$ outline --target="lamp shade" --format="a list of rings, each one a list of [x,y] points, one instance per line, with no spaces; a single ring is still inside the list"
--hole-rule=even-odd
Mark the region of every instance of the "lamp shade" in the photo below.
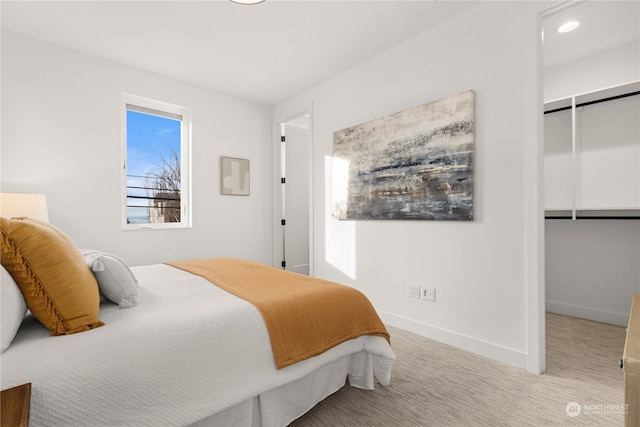
[[[27,217],[47,222],[49,222],[46,195],[42,194],[1,193],[0,194],[0,216],[5,218],[20,217]]]

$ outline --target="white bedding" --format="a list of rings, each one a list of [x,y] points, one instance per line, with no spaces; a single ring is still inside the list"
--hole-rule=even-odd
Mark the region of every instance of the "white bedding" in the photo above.
[[[256,308],[199,277],[163,264],[132,267],[140,286],[137,307],[122,309],[108,301],[101,304],[100,318],[106,325],[88,332],[54,337],[32,317],[27,316],[11,345],[0,357],[0,381],[2,389],[28,382],[32,383],[30,426],[154,426],[189,425],[247,401],[254,397],[307,376],[322,366],[347,356],[351,385],[373,389],[373,376],[383,385],[388,385],[395,355],[384,338],[372,336],[361,337],[344,343],[323,354],[276,371],[267,331]]]

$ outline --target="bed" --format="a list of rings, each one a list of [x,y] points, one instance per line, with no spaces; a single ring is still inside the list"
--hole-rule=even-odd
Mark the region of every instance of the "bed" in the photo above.
[[[46,327],[31,308],[25,317],[21,309],[6,308],[7,302],[20,299],[20,275],[11,270],[10,252],[5,248],[14,244],[9,225],[3,217],[2,322],[3,353],[0,358],[2,390],[25,383],[32,383],[30,426],[232,426],[284,426],[308,411],[318,402],[348,383],[356,388],[373,389],[376,383],[389,384],[395,356],[384,333],[364,334],[340,340],[321,352],[279,364],[272,348],[273,336],[259,307],[177,264],[157,264],[130,268],[116,257],[94,251],[71,251],[75,260],[81,259],[99,287],[97,319],[90,320],[88,329],[71,333],[55,333],[56,328]],[[99,278],[107,271],[119,287],[119,295],[110,294]],[[7,345],[7,316],[20,319],[13,337]],[[225,260],[215,262],[242,262],[257,268],[257,264],[242,260]],[[119,286],[127,279],[129,288]],[[305,276],[300,280],[319,280]],[[35,224],[45,229],[51,226]]]

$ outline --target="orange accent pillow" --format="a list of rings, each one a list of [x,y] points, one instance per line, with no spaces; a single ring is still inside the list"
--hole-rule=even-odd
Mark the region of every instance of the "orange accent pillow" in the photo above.
[[[14,279],[25,299],[27,306],[34,316],[55,335],[71,334],[86,331],[104,325],[98,318],[100,304],[99,289],[95,277],[86,264],[80,252],[69,238],[54,226],[42,221],[26,218],[1,219],[1,263]]]

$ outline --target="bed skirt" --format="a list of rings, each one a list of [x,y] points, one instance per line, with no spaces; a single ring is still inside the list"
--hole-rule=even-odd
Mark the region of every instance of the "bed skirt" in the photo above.
[[[286,426],[309,411],[318,403],[344,386],[348,378],[350,386],[372,390],[374,382],[373,363],[371,355],[363,351],[352,355],[345,356],[324,366],[308,375],[300,379],[261,394],[196,423],[192,427],[230,426],[247,427],[273,427]]]

